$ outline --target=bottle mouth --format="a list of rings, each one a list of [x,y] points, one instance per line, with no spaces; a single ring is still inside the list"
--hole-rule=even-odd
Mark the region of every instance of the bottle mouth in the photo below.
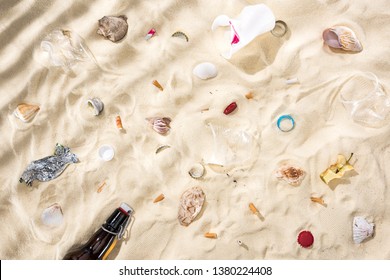
[[[128,215],[128,216],[134,212],[134,211],[129,205],[125,203],[121,203],[120,207],[119,208],[124,214]]]

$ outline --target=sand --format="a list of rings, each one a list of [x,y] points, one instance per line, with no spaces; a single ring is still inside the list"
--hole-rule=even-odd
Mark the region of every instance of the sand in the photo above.
[[[61,259],[72,245],[84,243],[122,201],[134,207],[134,219],[124,240],[115,249],[108,259],[390,259],[390,238],[389,177],[386,172],[390,167],[389,125],[371,129],[354,122],[340,101],[340,92],[347,79],[360,72],[373,72],[387,91],[390,87],[388,55],[390,36],[388,1],[343,0],[261,1],[39,1],[6,1],[0,3],[0,132],[0,221],[2,225],[0,259]],[[214,18],[222,13],[236,18],[243,7],[259,3],[268,5],[277,18],[286,22],[290,30],[283,38],[277,38],[268,32],[258,37],[229,60],[223,59],[215,45],[215,35],[210,29]],[[66,73],[59,68],[45,67],[37,57],[37,46],[46,35],[56,28],[69,28],[82,37],[100,67],[84,62],[77,65],[73,73]],[[79,163],[72,164],[57,178],[48,182],[35,181],[31,188],[18,181],[29,162],[52,154],[56,143],[66,145],[79,157]],[[233,150],[239,154],[233,169],[216,172],[206,164],[206,175],[198,181],[190,177],[187,172],[193,164],[208,161],[219,146],[213,144],[210,123],[235,143]],[[323,44],[322,31],[334,25],[345,25],[353,29],[363,45],[363,51],[355,54],[333,51]],[[199,185],[206,195],[206,204],[197,219],[187,227],[180,226],[177,218],[180,196],[186,189]],[[96,34],[98,20],[104,16],[122,14],[128,16],[128,35],[120,42],[114,43]],[[348,156],[352,151],[355,171],[330,186],[321,181],[319,174],[336,161],[338,153]],[[275,178],[273,171],[283,160],[292,160],[307,172],[302,184],[295,188]],[[352,223],[354,216],[363,216],[375,223],[375,236],[360,244],[353,244]],[[64,216],[64,224],[55,228],[44,226],[40,219],[42,211],[54,203],[61,204]],[[17,105],[23,102],[38,104],[41,110],[30,123],[23,123],[12,114]],[[214,79],[200,80],[191,73],[196,64],[206,61],[215,64],[219,72]],[[144,119],[157,116],[172,118],[171,131],[165,136],[156,133]],[[296,128],[284,134],[276,128],[277,117],[289,113],[296,119]],[[312,231],[315,241],[310,249],[301,248],[295,240],[302,229]],[[98,96],[106,105],[101,115],[96,117],[87,109],[86,100]],[[105,162],[98,157],[98,148],[107,143],[115,148],[114,160]],[[238,103],[237,111],[229,115],[222,114],[225,107],[234,100]],[[178,30],[188,34],[189,42],[170,36]],[[326,207],[310,201],[310,196],[320,196],[326,201]],[[121,116],[124,129],[121,133],[114,124],[117,113]],[[147,41],[143,38],[151,27],[157,29],[157,35]],[[258,209],[262,218],[252,214],[248,206],[251,201]],[[239,133],[251,136],[248,143],[240,143]],[[205,232],[217,233],[218,239],[203,238]],[[299,84],[286,85],[285,80],[298,77]],[[151,84],[157,79],[164,88],[161,92]],[[157,204],[152,201],[162,192],[166,198]],[[170,145],[168,149],[155,153],[159,145]],[[254,99],[244,98],[249,91],[253,93]],[[101,192],[96,191],[103,182],[107,183]],[[237,240],[242,241],[244,246],[238,246]],[[356,93],[364,89],[355,87]]]

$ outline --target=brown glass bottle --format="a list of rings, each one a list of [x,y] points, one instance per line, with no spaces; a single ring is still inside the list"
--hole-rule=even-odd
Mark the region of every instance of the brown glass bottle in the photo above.
[[[120,207],[116,209],[101,227],[98,231],[96,231],[93,235],[87,242],[87,243],[77,248],[70,251],[64,256],[64,260],[105,260],[114,248],[118,240],[122,238],[125,231],[130,221],[131,215],[133,213],[133,209],[125,203],[122,203]]]

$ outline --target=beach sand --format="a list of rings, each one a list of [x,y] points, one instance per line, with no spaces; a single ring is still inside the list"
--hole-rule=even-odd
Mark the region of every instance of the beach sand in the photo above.
[[[72,246],[86,241],[122,201],[135,209],[134,218],[124,240],[115,248],[110,259],[390,259],[390,236],[389,177],[386,172],[390,167],[389,125],[373,129],[356,123],[340,101],[340,94],[348,79],[362,72],[372,72],[377,76],[385,91],[390,89],[388,50],[390,46],[388,0],[216,1],[21,1],[5,0],[0,3],[0,182],[0,222],[2,226],[0,259],[61,259]],[[277,19],[286,21],[289,31],[279,39],[268,32],[258,37],[229,60],[223,59],[216,45],[217,36],[211,30],[212,21],[221,13],[235,19],[245,6],[263,3],[270,7]],[[76,65],[72,73],[66,73],[59,67],[45,67],[39,57],[39,44],[44,37],[56,28],[70,29],[83,38],[98,64],[83,62]],[[47,182],[34,181],[32,188],[18,181],[29,162],[52,155],[56,142],[68,146],[80,161],[69,165],[59,177]],[[347,53],[332,50],[323,43],[322,31],[334,25],[345,25],[353,29],[364,47],[361,53]],[[180,226],[177,217],[181,193],[194,186],[200,186],[207,197],[200,215],[188,227]],[[98,20],[106,15],[123,15],[128,17],[129,30],[124,40],[114,43],[97,34]],[[351,154],[355,170],[328,187],[318,175],[336,161],[338,153],[347,157]],[[294,187],[275,177],[274,171],[283,160],[289,160],[306,170],[306,175],[300,186]],[[375,224],[374,236],[360,244],[353,244],[352,225],[354,216],[363,216]],[[229,151],[239,154],[232,162],[233,169],[216,171],[206,164],[231,139]],[[53,229],[41,223],[42,210],[55,203],[61,205],[65,221]],[[19,103],[37,104],[41,109],[31,122],[23,123],[12,114]],[[208,80],[201,80],[192,74],[193,67],[202,62],[210,62],[217,66],[218,76]],[[151,117],[168,117],[172,119],[170,132],[166,135],[156,133],[145,119]],[[286,134],[277,129],[276,120],[285,113],[294,117],[297,126]],[[85,103],[92,97],[99,97],[105,105],[102,115],[95,117]],[[314,243],[309,249],[298,246],[297,237],[301,230],[312,231]],[[98,157],[98,148],[105,144],[113,145],[115,152],[113,160],[105,162]],[[194,163],[205,162],[206,174],[197,180],[190,177],[188,171]],[[223,114],[224,108],[234,100],[239,107],[230,115]],[[214,144],[210,123],[225,140]],[[170,37],[176,31],[184,32],[190,41]],[[125,131],[117,130],[114,118],[119,114]],[[327,205],[323,206],[310,200],[311,196],[322,197]],[[152,27],[158,33],[148,41],[143,38]],[[256,206],[262,216],[253,215],[248,206],[250,202]],[[204,232],[217,232],[217,239],[204,238]],[[285,80],[297,77],[299,84],[286,85]],[[157,204],[152,201],[162,192],[166,198]],[[160,91],[151,83],[157,79],[164,89]],[[156,155],[155,150],[162,145],[171,146]],[[244,96],[249,92],[253,92],[253,100]],[[99,194],[97,190],[104,181],[105,186]],[[355,87],[350,90],[358,92],[365,88]],[[236,135],[249,137],[246,141]]]

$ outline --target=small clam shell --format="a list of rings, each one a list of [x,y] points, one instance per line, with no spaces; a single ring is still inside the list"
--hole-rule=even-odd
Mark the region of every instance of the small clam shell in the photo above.
[[[120,16],[105,16],[99,20],[98,19],[98,24],[99,26],[97,32],[98,34],[103,36],[113,42],[116,42],[124,38],[127,33],[128,29],[127,18],[124,14]]]
[[[216,66],[213,64],[208,62],[204,62],[197,65],[193,70],[193,74],[197,77],[204,80],[216,77],[218,73]]]
[[[305,176],[305,172],[302,168],[292,166],[288,164],[282,164],[275,172],[275,176],[279,179],[281,179],[285,181],[289,184],[293,186],[299,186],[304,178]]]
[[[205,199],[205,195],[203,191],[200,187],[192,187],[194,188],[187,189],[182,195],[180,200],[180,204],[178,214],[178,219],[181,225],[188,226],[197,216],[200,212],[204,203]]]
[[[174,32],[171,36],[174,37],[181,38],[187,41],[188,43],[189,39],[188,37],[184,32],[178,31]]]
[[[354,52],[359,52],[363,50],[363,48],[360,42],[357,38],[355,34],[350,28],[343,26],[335,26],[324,30],[323,35],[324,42],[329,46],[333,48],[344,49],[342,50]]]
[[[159,118],[161,117],[155,117],[153,118],[147,118],[146,120],[151,124],[153,129],[160,134],[164,135],[165,134],[169,132],[170,128],[169,123],[170,125],[171,119],[167,117]]]
[[[191,177],[195,179],[197,179],[201,178],[204,174],[205,170],[204,166],[200,163],[195,163],[188,172]]]
[[[95,98],[88,99],[87,102],[88,106],[93,109],[95,117],[96,116],[97,116],[101,113],[104,108],[104,104],[103,103],[100,99],[95,97]]]
[[[355,217],[354,216],[353,225],[353,239],[355,244],[358,244],[362,242],[366,239],[372,236],[374,232],[374,223],[369,223],[364,217],[359,216]]]
[[[52,227],[56,227],[62,224],[63,220],[63,215],[61,207],[59,204],[55,203],[47,208],[42,212],[41,219],[42,223],[48,226]]]
[[[14,112],[14,115],[18,118],[24,122],[28,122],[33,119],[40,109],[40,107],[36,105],[26,104],[27,103],[23,103],[18,105]]]

